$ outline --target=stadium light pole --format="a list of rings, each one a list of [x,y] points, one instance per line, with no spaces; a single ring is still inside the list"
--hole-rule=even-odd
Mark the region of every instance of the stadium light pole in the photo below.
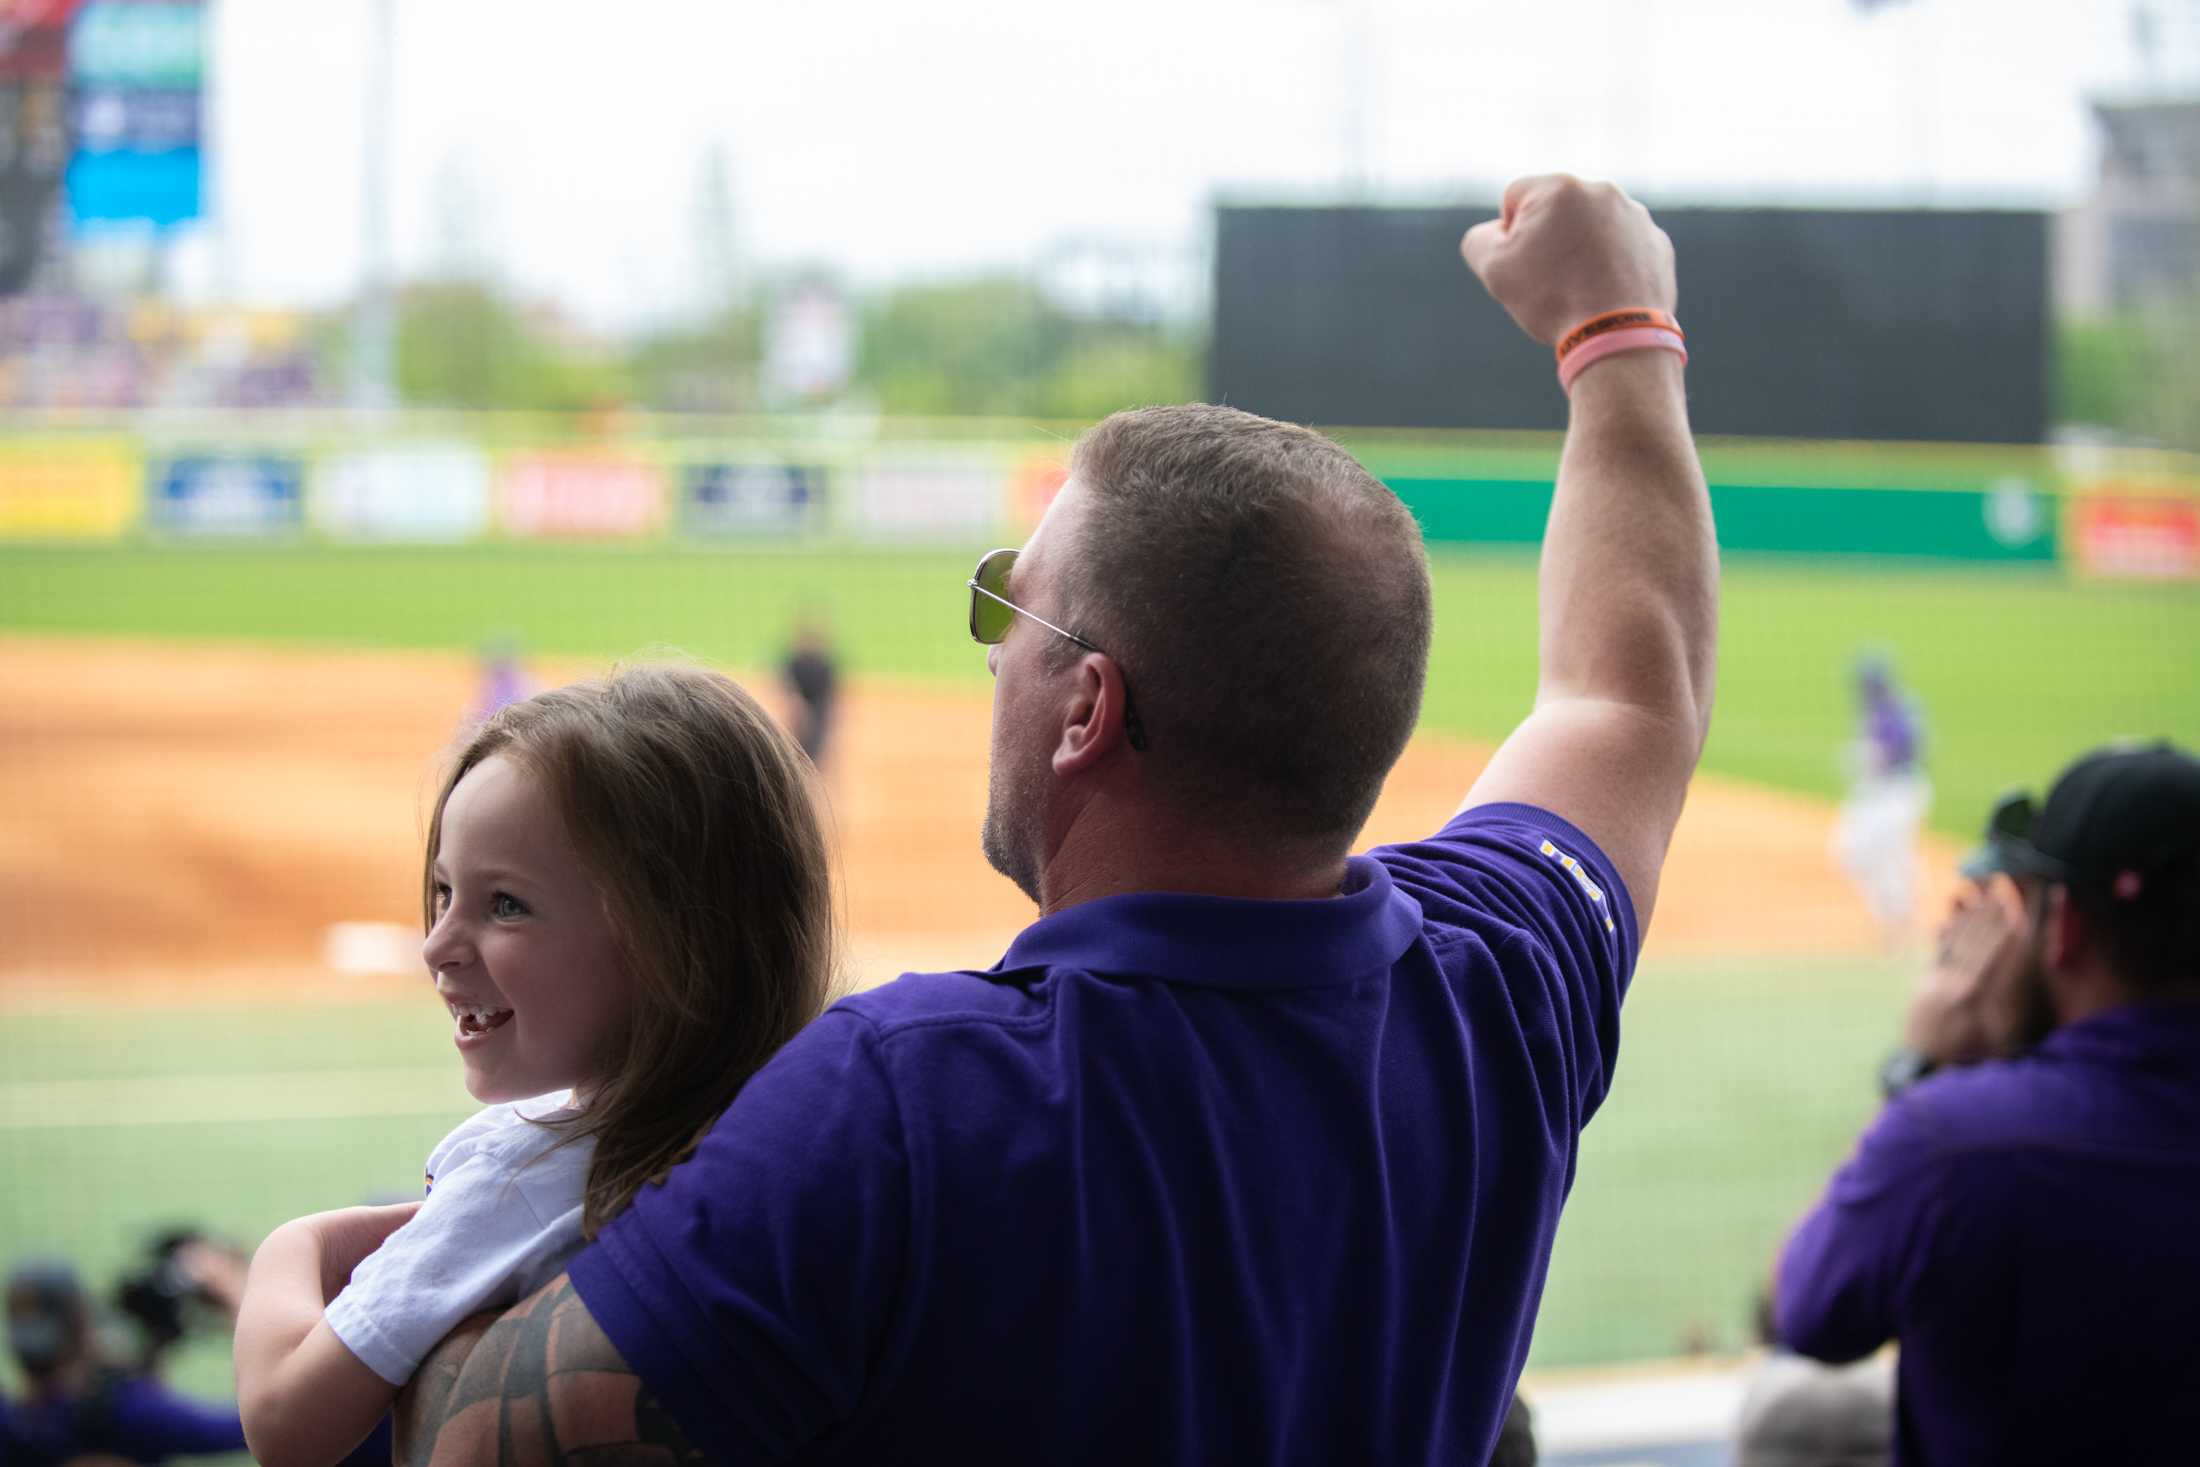
[[[353,366],[350,398],[354,408],[382,410],[394,403],[392,294],[390,248],[388,166],[391,96],[393,0],[369,0],[369,30],[365,73],[362,194],[362,263],[360,287],[354,319]]]

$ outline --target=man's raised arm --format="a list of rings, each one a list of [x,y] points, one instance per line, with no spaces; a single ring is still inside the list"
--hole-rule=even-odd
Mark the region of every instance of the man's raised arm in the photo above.
[[[1534,709],[1502,746],[1467,796],[1467,806],[1514,800],[1550,809],[1584,830],[1617,866],[1646,928],[1664,856],[1707,731],[1713,692],[1717,607],[1717,552],[1706,487],[1688,427],[1680,355],[1650,348],[1606,356],[1580,372],[1572,385],[1570,422],[1540,563],[1540,681]],[[1635,307],[1672,313],[1677,295],[1672,246],[1645,210],[1615,187],[1558,175],[1517,180],[1505,192],[1500,218],[1474,227],[1461,243],[1467,265],[1530,336],[1547,343],[1601,314]]]

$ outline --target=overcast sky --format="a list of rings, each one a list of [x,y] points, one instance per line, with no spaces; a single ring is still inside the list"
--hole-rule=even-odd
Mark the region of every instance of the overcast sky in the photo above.
[[[2139,82],[2129,0],[1907,0],[1860,13],[1852,0],[1030,0],[816,0],[759,4],[741,0],[387,0],[394,14],[391,108],[392,245],[401,276],[464,259],[607,328],[664,320],[693,305],[703,277],[702,183],[714,154],[725,159],[735,237],[750,268],[820,260],[862,281],[1028,263],[1067,238],[1110,238],[1193,258],[1216,194],[1328,198],[1359,171],[1376,197],[1416,202],[1486,200],[1514,173],[1559,168],[1619,179],[1645,199],[2063,204],[2080,192],[2094,159],[2085,95]],[[361,271],[362,155],[371,0],[216,0],[212,186],[220,222],[184,248],[177,274],[187,289],[273,303],[326,306],[349,297]],[[2200,3],[2152,0],[2170,74],[2200,77]]]

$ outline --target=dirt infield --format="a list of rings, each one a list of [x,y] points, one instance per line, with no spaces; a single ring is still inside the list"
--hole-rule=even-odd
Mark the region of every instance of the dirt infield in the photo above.
[[[332,923],[417,924],[419,843],[438,756],[460,725],[476,691],[472,662],[448,655],[0,638],[0,1000],[240,991],[310,997],[359,994],[363,978],[337,976],[324,959]],[[875,981],[902,969],[988,964],[1032,912],[1017,892],[982,863],[976,833],[984,802],[987,703],[971,696],[863,683],[849,690],[829,781],[856,982]],[[1862,953],[1876,943],[1870,922],[1825,855],[1833,811],[1821,803],[1709,778],[1698,782],[1668,866],[1650,949],[1665,956]],[[1394,771],[1366,842],[1416,837],[1442,823],[1481,764],[1482,749],[1423,737]],[[590,670],[567,666],[537,670],[552,680]],[[1948,851],[1935,846],[1924,865],[1943,872]],[[777,706],[778,690],[756,678],[760,695]]]

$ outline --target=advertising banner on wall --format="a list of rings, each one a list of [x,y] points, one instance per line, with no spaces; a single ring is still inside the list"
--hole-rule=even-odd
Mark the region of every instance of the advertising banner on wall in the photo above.
[[[667,522],[670,498],[667,472],[657,463],[635,457],[596,451],[525,454],[506,461],[495,482],[495,525],[502,533],[525,538],[640,538],[662,532]]]
[[[799,533],[810,527],[824,501],[825,472],[821,467],[773,462],[698,462],[683,469],[682,528],[690,533],[706,535],[783,535]]]
[[[134,445],[125,440],[35,437],[0,439],[0,539],[114,539],[130,529],[138,516],[144,463]]]
[[[849,500],[849,528],[860,534],[975,539],[997,533],[1005,484],[1000,468],[984,461],[880,463],[855,472]]]
[[[1065,458],[1055,455],[1039,455],[1024,460],[1011,475],[1008,493],[1010,521],[1013,528],[1026,533],[1035,528],[1068,478],[1068,468]]]
[[[70,115],[74,146],[66,177],[70,213],[79,227],[110,222],[142,222],[162,228],[195,219],[202,213],[200,112],[205,43],[203,6],[196,0],[88,0],[76,14],[69,45]]]
[[[313,476],[308,515],[315,529],[334,538],[454,541],[470,539],[485,533],[489,526],[490,470],[486,454],[469,444],[421,443],[340,454],[321,462]]]
[[[2073,569],[2087,578],[2200,582],[2200,481],[2184,494],[2142,486],[2094,485],[2080,489],[2071,500],[2067,541]]]
[[[1720,546],[1726,551],[1831,556],[1886,556],[1958,561],[2050,563],[2057,557],[2054,502],[2028,481],[2012,481],[1984,489],[1721,482],[1714,478],[1709,489]],[[1389,476],[1384,480],[1415,514],[1428,541],[1492,545],[1535,545],[1544,537],[1554,489],[1548,478],[1428,478]]]
[[[302,527],[302,487],[306,470],[302,460],[278,454],[193,454],[155,461],[148,475],[148,527],[176,534],[222,536],[261,536],[291,533]]]

